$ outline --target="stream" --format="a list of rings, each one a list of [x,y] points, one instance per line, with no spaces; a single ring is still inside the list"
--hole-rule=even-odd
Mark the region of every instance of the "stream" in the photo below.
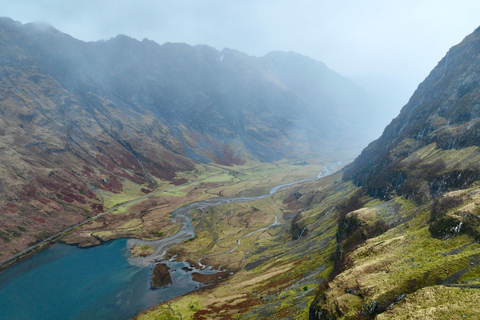
[[[167,250],[181,241],[195,237],[195,231],[191,223],[190,212],[198,209],[203,211],[210,207],[233,202],[247,202],[269,197],[283,187],[324,177],[335,171],[335,166],[326,166],[316,177],[279,185],[271,188],[267,194],[259,196],[226,198],[220,197],[197,202],[178,209],[172,213],[172,221],[181,224],[181,228],[175,235],[156,241],[145,241],[133,239],[117,239],[94,247],[84,248],[59,243],[7,269],[0,273],[0,320],[23,319],[85,319],[129,319],[141,311],[163,302],[197,289],[203,285],[192,279],[191,272],[210,274],[218,272],[200,264],[201,271],[185,262],[163,259]],[[151,290],[150,279],[154,264],[161,261],[169,266],[173,284],[165,288]],[[147,257],[130,258],[129,248],[138,243],[151,245],[156,248],[155,252]],[[232,252],[241,245],[241,239],[254,233],[262,231],[277,224],[278,220],[275,215],[275,221],[269,226],[258,229],[237,239],[237,246],[225,253]]]
[[[272,187],[267,194],[258,196],[244,197],[220,197],[212,198],[194,203],[176,210],[172,214],[172,222],[181,224],[180,230],[175,235],[157,240],[150,241],[134,239],[127,240],[129,249],[136,244],[144,244],[152,246],[156,249],[154,253],[146,257],[129,258],[131,263],[139,266],[146,266],[156,262],[162,261],[168,249],[180,242],[195,237],[195,230],[191,224],[192,220],[189,215],[193,210],[200,210],[204,213],[207,208],[229,203],[249,202],[265,198],[271,196],[283,187],[287,187],[296,184],[321,178],[326,176],[334,172],[336,166],[324,166],[324,168],[316,177],[304,179]],[[237,240],[238,246],[225,253],[229,253],[235,251],[241,244],[241,239],[257,232],[265,230],[277,224],[277,218],[275,215],[275,222],[269,226],[258,229],[243,236]],[[338,165],[341,165],[339,161]]]

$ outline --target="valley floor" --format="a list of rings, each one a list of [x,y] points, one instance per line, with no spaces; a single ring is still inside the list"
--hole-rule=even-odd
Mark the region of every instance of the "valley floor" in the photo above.
[[[329,176],[284,188],[271,196],[247,202],[229,203],[192,211],[190,215],[196,238],[181,241],[168,249],[163,259],[186,261],[198,269],[209,267],[220,272],[213,275],[192,274],[194,279],[204,284],[200,289],[141,312],[134,319],[393,319],[451,319],[478,318],[480,311],[477,304],[480,285],[480,246],[476,238],[476,223],[464,219],[477,215],[480,204],[480,187],[476,184],[466,189],[446,193],[439,199],[419,205],[408,199],[394,195],[387,201],[372,198],[350,181],[342,181],[342,170]],[[122,237],[151,240],[168,238],[180,230],[180,225],[172,221],[170,213],[178,208],[195,202],[220,196],[233,197],[266,195],[273,186],[316,176],[325,167],[318,162],[311,161],[293,164],[271,164],[232,168],[202,169],[184,175],[185,184],[135,202],[129,202],[142,192],[127,183],[122,194],[103,194],[106,207],[126,204],[67,235],[63,241],[87,246]],[[156,249],[140,240],[131,246],[132,257],[146,257]],[[441,217],[432,223],[432,211]],[[475,229],[461,228],[465,221]]]
[[[480,314],[477,302],[480,297],[480,246],[472,233],[460,231],[461,227],[458,223],[446,228],[447,233],[440,237],[431,233],[431,201],[420,206],[398,195],[385,202],[368,196],[350,182],[343,182],[340,172],[322,179],[305,183],[280,192],[271,197],[250,203],[232,204],[216,207],[205,213],[195,224],[199,237],[171,248],[170,254],[178,258],[226,269],[231,273],[202,289],[172,300],[139,314],[135,319],[384,319],[476,319]],[[465,216],[478,210],[480,189],[475,185],[469,189],[460,190],[445,194],[439,202],[447,214]],[[259,212],[264,219],[262,225],[267,225],[277,216],[278,224],[242,239],[242,245],[232,252],[228,253],[242,233],[236,231],[236,225],[249,226]]]
[[[322,207],[323,215],[310,221],[298,231],[295,225],[298,213],[304,205],[296,201],[296,196],[291,197],[292,191],[301,187],[293,186],[270,197],[246,203],[231,203],[211,208],[196,218],[193,224],[197,234],[196,238],[179,244],[170,249],[169,254],[177,259],[189,261],[228,270],[229,275],[208,283],[203,289],[173,300],[139,315],[137,319],[227,319],[244,318],[259,319],[263,318],[274,319],[290,318],[301,319],[308,318],[309,308],[315,297],[319,285],[326,280],[332,269],[333,265],[330,259],[335,250],[336,219],[331,206],[336,199],[324,199]],[[315,196],[323,189],[336,185],[343,189],[340,193],[346,195],[354,190],[353,186],[338,183],[341,175],[335,174],[314,183],[315,187],[306,192],[311,201],[316,201]],[[237,243],[241,238],[241,246]]]

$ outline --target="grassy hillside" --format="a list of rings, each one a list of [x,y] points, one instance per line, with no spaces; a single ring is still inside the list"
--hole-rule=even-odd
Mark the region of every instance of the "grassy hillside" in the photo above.
[[[480,118],[479,82],[480,28],[452,49],[421,85],[398,116],[385,130],[383,135],[367,147],[358,158],[343,171],[326,178],[291,188],[274,196],[265,207],[265,202],[250,204],[266,214],[283,213],[279,223],[243,245],[245,249],[221,262],[218,255],[208,260],[221,266],[232,262],[230,276],[215,285],[170,301],[140,314],[137,319],[306,319],[319,320],[342,319],[449,319],[480,318],[478,302],[480,283],[480,142],[478,138]],[[230,206],[216,209],[212,222],[225,226],[221,221],[226,215],[251,217],[251,208]],[[206,251],[196,251],[201,255],[213,251],[221,245],[213,240]],[[209,229],[221,234],[223,229],[215,230],[215,224],[211,222]],[[189,251],[186,243],[182,251]]]
[[[329,69],[322,63],[295,53],[278,53],[256,58],[231,49],[219,51],[211,47],[168,43],[161,45],[147,39],[140,42],[123,34],[105,41],[82,42],[48,25],[35,23],[22,24],[7,18],[0,18],[0,176],[0,260],[5,259],[63,229],[93,216],[118,203],[171,186],[179,185],[202,164],[233,167],[253,161],[269,163],[284,159],[301,159],[321,156],[325,162],[332,157],[343,159],[353,157],[371,137],[369,120],[359,109],[371,110],[373,98],[352,82]],[[103,230],[100,238],[109,239],[108,230]],[[298,83],[310,83],[306,86],[298,87]],[[357,112],[347,117],[352,109]],[[134,228],[134,221],[127,228]]]

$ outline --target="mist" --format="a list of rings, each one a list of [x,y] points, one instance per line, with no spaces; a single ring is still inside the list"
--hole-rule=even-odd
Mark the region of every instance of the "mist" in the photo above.
[[[191,45],[206,44],[218,49],[233,48],[258,57],[275,50],[294,51],[323,62],[330,68],[349,78],[376,95],[383,101],[387,118],[393,118],[407,101],[417,86],[444,55],[450,47],[458,43],[478,26],[477,14],[480,10],[480,3],[474,0],[444,1],[425,0],[421,1],[358,1],[350,0],[339,2],[304,0],[294,2],[284,0],[272,2],[267,0],[229,1],[209,0],[200,2],[191,0],[161,1],[146,0],[138,2],[103,0],[96,1],[68,2],[58,0],[14,1],[1,0],[2,14],[23,23],[41,21],[48,23],[60,30],[84,41],[93,41],[112,38],[121,33],[139,39],[148,38],[161,44],[167,42],[183,42]]]

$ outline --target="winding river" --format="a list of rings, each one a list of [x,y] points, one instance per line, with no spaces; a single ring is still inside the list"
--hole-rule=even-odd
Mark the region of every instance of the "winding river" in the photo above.
[[[260,196],[227,198],[219,197],[197,202],[181,208],[172,213],[172,221],[181,224],[180,231],[174,235],[157,241],[144,241],[133,239],[118,239],[96,246],[83,249],[64,244],[57,244],[15,265],[0,273],[0,320],[21,319],[84,319],[129,319],[142,310],[199,288],[201,284],[192,279],[191,272],[208,273],[217,272],[208,268],[197,270],[185,262],[163,261],[164,253],[172,246],[184,240],[195,237],[195,231],[191,224],[190,212],[198,209],[204,211],[206,208],[232,202],[248,202],[271,196],[283,187],[327,176],[334,171],[336,166],[325,166],[318,176],[276,186],[270,189],[269,193]],[[169,287],[152,290],[150,284],[151,270],[157,261],[162,261],[170,267],[173,284]],[[137,243],[149,244],[157,248],[153,254],[147,257],[130,258],[128,248]],[[225,253],[232,252],[241,245],[241,239],[254,233],[262,231],[277,224],[277,216],[274,223],[269,226],[258,229],[237,239],[237,246]]]
[[[249,202],[265,198],[271,196],[284,187],[290,186],[299,183],[314,180],[331,174],[336,166],[324,166],[324,168],[316,177],[304,179],[272,187],[267,194],[259,196],[245,197],[218,197],[200,201],[178,209],[172,213],[172,221],[181,225],[180,229],[175,235],[165,238],[159,240],[149,241],[134,239],[128,241],[129,248],[137,244],[147,244],[156,248],[155,252],[151,255],[147,257],[130,258],[130,263],[141,266],[151,265],[152,263],[161,261],[169,248],[181,241],[195,237],[195,232],[191,222],[190,213],[195,210],[200,210],[204,213],[207,208],[233,202]],[[275,222],[270,226],[259,229],[243,236],[237,240],[238,246],[224,253],[230,253],[237,249],[241,244],[241,239],[252,234],[269,228],[277,224],[277,218],[275,215]]]

